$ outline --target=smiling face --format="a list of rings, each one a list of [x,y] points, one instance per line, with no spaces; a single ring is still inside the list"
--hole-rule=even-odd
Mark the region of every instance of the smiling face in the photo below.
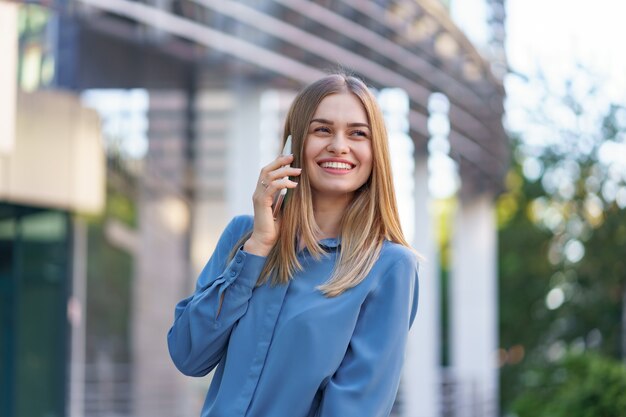
[[[372,170],[372,151],[371,130],[365,110],[360,100],[353,94],[349,92],[342,92],[326,96],[319,104],[310,123],[304,146],[304,165],[309,179],[314,200],[322,198],[352,198],[355,191],[368,181]]]

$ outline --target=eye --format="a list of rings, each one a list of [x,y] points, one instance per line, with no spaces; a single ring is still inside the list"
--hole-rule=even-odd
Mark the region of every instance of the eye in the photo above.
[[[355,136],[359,136],[367,138],[368,137],[369,137],[367,132],[362,130],[356,130],[351,132],[351,135]]]
[[[315,128],[314,132],[329,133],[332,131],[329,128],[324,126],[322,126]]]

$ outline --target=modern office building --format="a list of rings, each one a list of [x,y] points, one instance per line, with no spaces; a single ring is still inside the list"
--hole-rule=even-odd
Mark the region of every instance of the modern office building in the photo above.
[[[104,203],[104,153],[101,142],[99,118],[95,111],[84,108],[75,95],[53,90],[24,92],[17,88],[18,50],[18,7],[12,4],[0,3],[0,46],[3,62],[0,78],[0,222],[0,416],[64,416],[67,403],[70,355],[70,318],[75,324],[79,319],[71,294],[80,289],[73,287],[72,277],[77,273],[81,258],[76,248],[74,216],[78,213],[85,214],[99,213]]]
[[[393,415],[407,417],[498,416],[496,233],[494,199],[501,190],[508,165],[508,143],[503,127],[504,9],[501,0],[483,1],[487,42],[479,48],[453,19],[446,4],[433,0],[142,0],[41,0],[3,6],[3,17],[19,36],[0,39],[3,48],[15,48],[16,73],[1,82],[15,89],[17,128],[0,130],[0,235],[2,242],[0,281],[2,336],[0,348],[2,412],[11,417],[31,415],[26,397],[31,386],[55,386],[48,415],[196,416],[211,376],[197,381],[181,376],[170,363],[165,340],[175,303],[191,291],[196,274],[207,260],[221,230],[232,215],[252,211],[250,197],[260,168],[277,154],[282,120],[293,96],[301,86],[338,67],[352,71],[376,89],[387,118],[404,229],[416,248],[429,260],[421,268],[420,308],[408,345],[405,369]],[[449,280],[449,324],[442,328],[439,253],[431,209],[434,199],[456,195],[457,206],[453,228]],[[126,272],[104,273],[107,263],[98,238],[130,260]],[[33,376],[28,365],[36,362],[50,370],[54,384]],[[99,226],[86,233],[82,213],[100,213]],[[33,330],[31,313],[49,320],[37,322],[54,335]],[[26,359],[22,344],[39,350]],[[47,292],[31,294],[37,281]],[[103,194],[105,152],[107,197]],[[41,310],[20,311],[35,302]],[[87,203],[80,201],[99,189]],[[56,350],[42,348],[50,341]],[[442,347],[443,333],[450,341]],[[117,337],[106,337],[109,328]]]

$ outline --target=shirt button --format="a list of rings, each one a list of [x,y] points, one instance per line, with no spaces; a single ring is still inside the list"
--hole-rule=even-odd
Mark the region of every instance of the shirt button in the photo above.
[[[232,270],[231,269],[230,276],[233,277],[236,275],[236,271]]]
[[[237,263],[241,263],[242,261],[241,257],[236,257],[236,261]]]

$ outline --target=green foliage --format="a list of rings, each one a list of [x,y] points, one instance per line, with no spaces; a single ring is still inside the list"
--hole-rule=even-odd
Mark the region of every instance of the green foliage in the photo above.
[[[125,363],[130,361],[130,321],[132,294],[132,279],[134,272],[134,256],[111,242],[106,233],[107,222],[118,221],[131,229],[137,224],[137,212],[136,203],[128,196],[109,184],[107,188],[106,212],[100,216],[84,217],[88,224],[87,263],[87,355],[89,361],[93,361],[98,355],[103,353],[114,361]]]
[[[549,278],[555,270],[548,260],[546,254],[551,235],[546,231],[536,227],[528,215],[528,207],[532,199],[540,195],[540,190],[535,183],[524,181],[519,164],[514,164],[511,174],[522,180],[517,189],[512,189],[506,194],[501,196],[497,206],[500,207],[502,201],[513,200],[515,204],[505,203],[514,207],[513,211],[508,210],[505,214],[499,214],[508,221],[501,229],[499,235],[499,271],[500,283],[499,329],[501,348],[508,349],[519,344],[527,352],[542,344],[542,340],[554,318],[554,314],[545,308],[544,299],[549,289]],[[524,369],[525,361],[515,363],[507,362],[501,369],[501,407],[506,410],[514,399],[524,388],[520,380],[520,372]]]
[[[104,352],[115,361],[125,363],[130,361],[130,313],[132,290],[133,260],[132,255],[114,246],[108,242],[104,233],[104,222],[94,222],[89,224],[88,235],[87,285],[88,289],[87,298],[87,354],[91,361],[97,356],[97,352]]]
[[[622,297],[626,280],[626,261],[623,255],[626,251],[626,212],[613,205],[604,210],[603,221],[584,242],[586,255],[577,263],[551,263],[547,257],[553,237],[550,231],[538,226],[528,215],[533,199],[541,197],[541,189],[534,183],[524,180],[515,198],[517,208],[512,214],[508,213],[508,220],[499,232],[500,248],[499,272],[500,280],[500,344],[505,350],[517,345],[524,348],[526,355],[522,362],[508,361],[501,369],[501,403],[504,410],[508,409],[511,403],[529,387],[523,376],[529,367],[544,363],[550,349],[561,344],[565,346],[583,345],[613,357],[620,357]],[[561,306],[552,310],[546,306],[546,295],[555,287],[564,288],[565,300]],[[514,170],[520,171],[519,165],[515,165]],[[508,199],[507,194],[500,199]]]
[[[626,368],[623,363],[590,353],[576,355],[569,355],[560,361],[528,372],[532,374],[533,385],[515,402],[513,408],[518,417],[621,417],[626,416]]]
[[[604,414],[585,402],[578,402],[578,414],[560,414],[553,408],[537,406],[533,413],[522,413],[527,401],[542,405],[558,394],[552,390],[553,382],[545,381],[537,389],[537,370],[547,365],[546,374],[552,378],[574,375],[569,361],[551,363],[564,350],[593,350],[607,357],[617,358],[626,354],[620,341],[626,323],[622,323],[623,300],[626,293],[626,193],[626,161],[618,157],[626,145],[626,108],[614,103],[602,103],[592,78],[577,73],[575,81],[566,81],[562,91],[553,91],[547,84],[543,85],[544,95],[536,108],[527,109],[529,130],[544,137],[546,141],[528,140],[526,132],[518,132],[522,139],[513,141],[514,160],[507,181],[508,190],[499,199],[497,206],[500,248],[499,271],[500,283],[501,408],[506,414],[514,403],[521,416],[594,416],[609,417],[616,414]],[[598,389],[606,391],[606,381],[595,378],[575,380],[591,393],[591,384],[601,384]],[[595,372],[598,366],[594,365],[586,370]],[[579,400],[585,396],[580,392],[574,398]]]
[[[136,203],[132,201],[129,197],[117,191],[110,186],[107,192],[106,209],[107,215],[111,217],[119,220],[126,224],[127,226],[136,227],[137,223],[137,214]]]

